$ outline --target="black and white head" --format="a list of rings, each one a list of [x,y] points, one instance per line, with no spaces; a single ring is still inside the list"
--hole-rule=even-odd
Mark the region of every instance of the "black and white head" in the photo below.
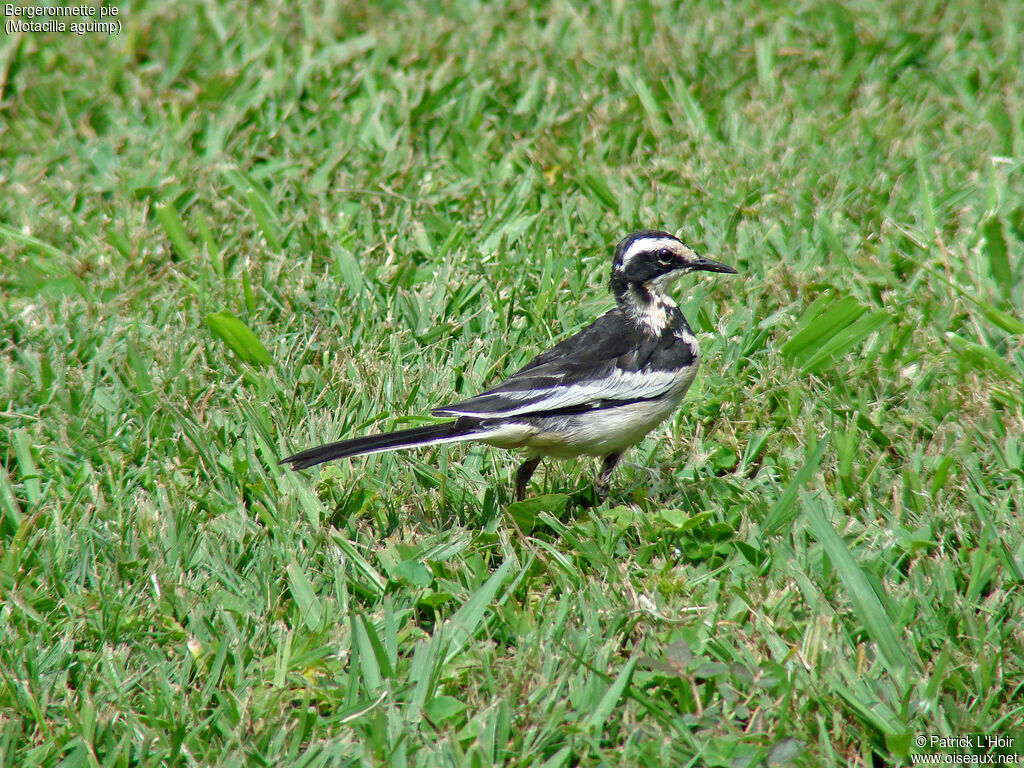
[[[644,287],[648,293],[661,293],[666,285],[679,276],[694,271],[706,271],[724,273],[736,273],[735,269],[719,262],[700,256],[676,237],[666,232],[653,230],[643,230],[628,235],[616,247],[612,270],[612,289],[618,294],[621,289]]]

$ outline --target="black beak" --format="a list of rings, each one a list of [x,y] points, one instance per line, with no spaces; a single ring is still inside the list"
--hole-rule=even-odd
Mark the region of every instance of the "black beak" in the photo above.
[[[696,260],[688,265],[690,270],[697,271],[706,271],[720,273],[729,273],[736,274],[737,270],[727,265],[717,261],[703,257],[698,256]]]

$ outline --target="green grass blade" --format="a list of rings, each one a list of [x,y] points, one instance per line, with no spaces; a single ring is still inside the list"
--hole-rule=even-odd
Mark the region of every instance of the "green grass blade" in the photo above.
[[[890,673],[899,678],[913,665],[870,581],[862,570],[844,542],[825,518],[818,500],[810,496],[804,496],[802,507],[803,514],[816,538],[822,544],[849,596],[856,614],[864,625],[867,635],[875,642]]]
[[[822,302],[817,302],[808,309],[798,323],[798,329],[780,350],[785,358],[809,373],[817,373],[830,363],[853,349],[871,334],[879,330],[889,322],[889,315],[883,311],[869,313],[856,299],[849,296],[827,306]]]
[[[967,340],[952,332],[948,332],[945,337],[950,344],[959,354],[960,359],[969,363],[976,368],[989,370],[1004,378],[1021,386],[1021,379],[1019,373],[1007,362],[989,347]]]
[[[831,439],[827,435],[820,439],[815,448],[807,457],[789,484],[768,512],[761,526],[761,541],[775,534],[797,516],[799,510],[796,504],[798,493],[807,485],[816,472]]]
[[[11,537],[24,518],[18,504],[14,489],[11,484],[8,472],[5,466],[0,465],[0,524],[0,531]]]
[[[252,213],[268,242],[274,250],[278,251],[282,250],[282,240],[277,225],[277,216],[263,196],[251,187],[247,192],[247,199]]]
[[[63,251],[36,237],[19,231],[0,222],[0,239],[16,243],[45,256],[55,257],[64,257]]]
[[[223,311],[207,315],[205,322],[213,334],[225,342],[239,358],[248,363],[256,365],[272,365],[273,361],[268,351],[253,331],[239,319],[229,312]]]
[[[297,562],[291,561],[286,568],[289,583],[292,595],[295,600],[299,610],[299,616],[306,625],[308,629],[313,630],[317,629],[322,619],[323,612],[320,600],[316,595],[313,586],[305,572]]]
[[[42,494],[41,477],[32,454],[31,439],[27,431],[22,428],[18,428],[13,431],[11,442],[18,465],[20,478],[24,485],[25,495],[29,505],[33,507],[40,501]]]
[[[585,722],[585,728],[598,733],[602,730],[624,693],[632,675],[639,656],[634,654],[620,671]]]
[[[1014,285],[1013,275],[1008,256],[1008,250],[1002,221],[994,216],[986,222],[983,228],[986,244],[985,250],[988,257],[990,273],[1000,288],[1005,298],[1009,298],[1012,289]]]
[[[517,563],[512,559],[506,559],[487,580],[463,605],[446,624],[449,630],[450,641],[444,661],[449,660],[459,653],[472,638],[487,614],[499,590],[506,580],[511,570]]]
[[[783,345],[780,349],[784,357],[800,362],[813,354],[823,339],[827,339],[838,330],[851,324],[866,311],[853,297],[847,296],[834,303],[827,304],[825,296],[810,305],[799,320],[797,329]]]
[[[172,202],[168,202],[154,206],[154,212],[158,221],[165,232],[174,250],[182,260],[188,261],[192,260],[192,246],[179,213]]]
[[[351,627],[358,649],[358,661],[365,691],[372,694],[380,689],[387,674],[381,667],[379,651],[382,650],[379,643],[371,641],[370,633],[373,632],[372,626],[363,617],[352,614],[350,621]]]
[[[1024,321],[1007,313],[976,297],[970,291],[959,285],[921,261],[908,254],[901,254],[923,271],[950,287],[961,298],[976,308],[992,323],[1006,332],[1019,335],[1024,335]]]
[[[338,532],[332,536],[332,540],[342,551],[348,562],[365,580],[364,586],[370,589],[377,594],[383,594],[387,585],[387,581],[359,552],[351,542]],[[312,495],[303,489],[306,497],[312,501]]]
[[[803,362],[802,367],[807,373],[818,373],[831,363],[851,351],[872,334],[879,331],[889,324],[890,318],[886,312],[878,311],[861,317],[848,326],[837,331],[827,340],[823,340],[820,346]]]

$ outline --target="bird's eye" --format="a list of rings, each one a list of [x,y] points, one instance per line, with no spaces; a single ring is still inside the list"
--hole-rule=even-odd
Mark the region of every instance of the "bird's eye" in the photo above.
[[[668,263],[672,261],[673,256],[672,252],[668,249],[662,249],[658,251],[659,262],[664,263]]]

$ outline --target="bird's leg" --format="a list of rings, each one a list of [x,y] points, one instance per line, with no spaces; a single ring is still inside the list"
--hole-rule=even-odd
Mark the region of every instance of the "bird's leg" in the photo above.
[[[600,501],[604,501],[607,497],[609,492],[609,480],[622,454],[620,451],[606,456],[603,461],[601,470],[594,484],[595,490]]]
[[[537,456],[527,460],[520,465],[516,473],[515,482],[516,501],[521,501],[525,499],[527,485],[533,474],[541,461],[541,457]]]

